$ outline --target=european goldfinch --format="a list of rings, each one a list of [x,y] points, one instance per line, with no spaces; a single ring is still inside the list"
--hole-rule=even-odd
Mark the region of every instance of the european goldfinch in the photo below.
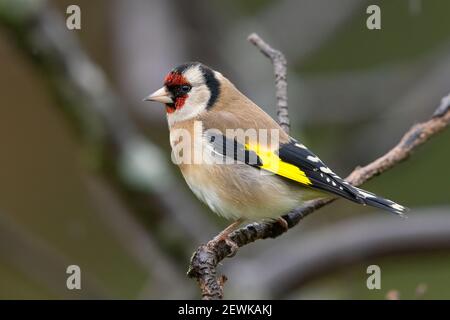
[[[147,97],[145,100],[161,102],[165,105],[170,133],[173,160],[178,164],[189,187],[199,199],[208,205],[215,213],[235,221],[227,230],[225,236],[234,229],[244,220],[254,220],[268,218],[275,219],[310,200],[336,195],[361,204],[377,207],[401,215],[408,209],[392,201],[379,197],[372,193],[352,186],[336,174],[305,146],[284,132],[274,120],[241,92],[223,75],[198,62],[182,64],[175,68],[166,76],[163,87]],[[264,132],[270,141],[278,140],[270,145],[246,136],[242,139],[237,138],[236,131],[245,132]],[[190,159],[196,156],[186,157],[187,153],[196,154],[196,149],[205,150],[200,152],[201,159]],[[186,144],[186,133],[191,136],[197,136],[192,143]],[[184,149],[180,152],[179,143],[184,143]],[[226,160],[221,162],[216,159]]]

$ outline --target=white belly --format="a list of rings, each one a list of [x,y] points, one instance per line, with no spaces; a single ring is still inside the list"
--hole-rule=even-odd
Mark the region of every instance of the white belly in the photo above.
[[[183,172],[186,182],[197,197],[211,208],[215,213],[229,219],[244,218],[254,220],[265,218],[275,218],[287,213],[292,209],[301,205],[306,201],[318,197],[318,193],[294,183],[288,183],[282,178],[243,164],[234,164],[232,165],[200,165],[194,169]]]

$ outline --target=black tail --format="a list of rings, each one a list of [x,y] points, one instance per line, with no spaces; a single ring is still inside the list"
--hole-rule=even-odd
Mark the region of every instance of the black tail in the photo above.
[[[356,202],[358,202],[389,211],[393,213],[397,214],[401,216],[405,216],[406,212],[410,210],[409,209],[399,204],[387,199],[382,198],[370,192],[354,187],[357,197]]]

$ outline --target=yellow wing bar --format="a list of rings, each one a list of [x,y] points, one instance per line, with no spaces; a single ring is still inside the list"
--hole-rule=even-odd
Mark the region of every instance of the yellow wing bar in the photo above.
[[[262,162],[262,166],[260,168],[278,175],[298,182],[307,185],[312,185],[312,183],[308,177],[306,176],[305,172],[296,166],[289,163],[285,162],[279,158],[279,156],[272,151],[264,147],[259,144],[245,144],[245,147],[247,150],[255,152]]]

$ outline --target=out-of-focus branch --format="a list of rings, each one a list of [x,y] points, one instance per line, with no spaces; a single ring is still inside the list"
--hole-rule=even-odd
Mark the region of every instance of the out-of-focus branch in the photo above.
[[[85,177],[86,183],[91,195],[94,200],[94,204],[98,207],[97,211],[100,217],[115,235],[116,238],[126,250],[131,257],[146,270],[157,276],[149,277],[143,285],[141,291],[136,298],[143,299],[157,299],[163,297],[173,299],[179,298],[192,297],[194,288],[176,267],[175,261],[168,256],[167,252],[160,250],[157,240],[153,234],[149,233],[120,200],[120,197],[106,180],[99,176],[91,174]]]
[[[73,257],[68,256],[63,252],[37,235],[22,227],[9,216],[13,216],[2,212],[0,214],[0,260],[5,262],[13,268],[15,273],[22,274],[31,281],[36,284],[43,287],[50,298],[67,299],[74,299],[74,294],[64,286],[67,279],[66,268],[73,263]],[[91,273],[87,270],[83,270],[83,288],[76,297],[87,299],[103,299],[114,298],[107,290],[99,279],[96,274]],[[32,297],[33,291],[25,293],[27,297]],[[7,286],[7,279],[3,279],[3,286]],[[11,298],[18,292],[13,290]]]
[[[165,194],[173,194],[174,190],[181,194],[179,198],[187,201],[188,197],[184,197],[169,167],[169,162],[158,147],[147,140],[138,130],[126,112],[121,99],[112,88],[103,72],[88,56],[77,41],[76,32],[67,29],[63,17],[43,0],[0,0],[0,24],[5,26],[24,53],[28,55],[46,77],[54,94],[60,101],[60,106],[79,134],[89,146],[88,158],[93,167],[106,175],[129,201],[129,205],[142,217],[152,214],[160,223],[153,223],[152,227],[165,224],[170,225],[179,231],[171,234],[159,232],[159,237],[165,237],[163,244],[177,243],[177,250],[168,250],[168,252],[179,252],[180,243],[185,244],[195,241],[200,241],[214,230],[201,215],[198,211],[188,217],[179,209],[192,206],[187,202],[178,207]],[[183,250],[188,255],[187,246]]]
[[[444,98],[441,104],[428,121],[415,125],[406,133],[398,144],[386,154],[366,166],[355,169],[346,179],[351,184],[358,186],[370,179],[392,168],[410,156],[415,149],[446,128],[450,122],[450,99]],[[225,257],[235,252],[231,246],[224,241],[217,243],[213,241],[199,247],[192,257],[188,275],[198,281],[202,294],[203,299],[223,299],[223,276],[217,277],[217,266]],[[276,222],[264,221],[250,224],[232,233],[229,238],[239,247],[246,245],[259,239],[275,238],[287,231]],[[315,200],[302,207],[294,209],[283,217],[291,228],[298,224],[304,217],[322,207],[336,200],[336,198]]]

